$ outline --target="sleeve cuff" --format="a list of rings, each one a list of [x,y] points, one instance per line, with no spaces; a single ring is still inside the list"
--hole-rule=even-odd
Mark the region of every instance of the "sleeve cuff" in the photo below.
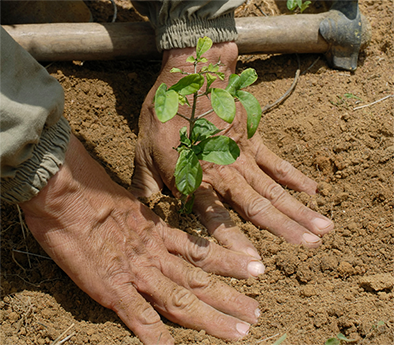
[[[65,118],[61,116],[61,119],[54,125],[50,127],[44,127],[40,140],[34,149],[32,158],[23,163],[19,166],[14,178],[1,178],[1,199],[9,203],[14,204],[21,203],[29,200],[39,193],[47,184],[49,179],[57,173],[60,167],[64,163],[65,157],[65,153],[67,149],[71,133],[70,126]]]
[[[237,36],[237,33],[235,25],[234,13],[233,12],[211,19],[203,18],[193,15],[188,18],[181,18],[173,19],[165,25],[156,28],[156,44],[159,50],[166,50],[178,48],[195,47],[199,38],[206,36],[210,37],[214,43],[227,42],[236,40]]]

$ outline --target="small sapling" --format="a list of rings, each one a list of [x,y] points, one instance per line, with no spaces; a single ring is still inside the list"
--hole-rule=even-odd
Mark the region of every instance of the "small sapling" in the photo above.
[[[209,63],[203,55],[212,47],[212,40],[207,37],[199,38],[196,50],[196,56],[189,56],[185,61],[194,65],[194,73],[189,73],[177,68],[172,68],[171,73],[179,73],[185,76],[175,84],[169,87],[164,83],[159,86],[155,94],[154,105],[156,115],[163,124],[177,115],[185,119],[189,125],[180,129],[180,144],[176,149],[179,154],[174,173],[176,187],[182,195],[182,212],[190,214],[194,201],[194,193],[202,182],[203,171],[199,161],[202,160],[222,165],[227,165],[235,162],[240,153],[240,149],[234,140],[226,136],[217,135],[222,131],[204,117],[213,112],[227,123],[232,123],[236,114],[236,107],[235,102],[240,102],[246,110],[247,116],[247,130],[248,138],[252,137],[256,131],[262,114],[261,106],[255,97],[246,91],[242,90],[256,81],[257,77],[256,71],[251,68],[245,70],[239,75],[233,74],[229,76],[228,84],[225,89],[211,87],[216,79],[224,80],[226,76],[219,70],[222,65],[220,59],[216,64]],[[212,109],[201,114],[197,112],[197,102],[200,97],[209,97]],[[179,105],[186,105],[192,109],[190,117],[178,112]]]
[[[301,13],[308,8],[311,3],[312,2],[308,0],[308,1],[303,2],[303,0],[287,0],[287,7],[290,11],[294,11],[297,7],[300,11],[300,13]]]

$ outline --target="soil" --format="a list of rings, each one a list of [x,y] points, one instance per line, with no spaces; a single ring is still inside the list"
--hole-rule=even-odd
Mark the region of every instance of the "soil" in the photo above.
[[[387,0],[365,0],[359,5],[372,27],[372,42],[359,56],[358,69],[354,72],[340,71],[329,68],[324,57],[312,54],[300,56],[301,73],[295,90],[282,104],[264,115],[258,133],[272,150],[309,176],[320,182],[320,193],[314,197],[290,191],[297,198],[310,207],[331,218],[336,224],[335,230],[324,237],[322,246],[314,251],[289,244],[244,220],[230,209],[233,218],[258,249],[266,266],[266,273],[257,279],[241,280],[219,277],[236,289],[260,302],[262,316],[245,339],[230,344],[272,344],[286,333],[287,337],[283,344],[323,344],[327,339],[342,333],[356,344],[394,344],[393,248],[394,238],[393,215],[393,97],[358,109],[393,93],[394,75],[393,22],[393,4]],[[5,345],[34,344],[71,344],[128,345],[140,343],[112,311],[103,308],[84,293],[52,262],[27,230],[23,228],[17,207],[2,205],[2,230],[1,311],[0,342]],[[90,152],[106,169],[113,179],[126,188],[130,186],[140,107],[160,68],[160,61],[129,61],[73,62],[51,63],[46,69],[64,86],[66,101],[65,114],[74,132]],[[292,84],[298,65],[294,55],[253,55],[239,57],[238,70],[254,67],[260,78],[250,89],[263,106],[277,100]],[[145,201],[153,210],[172,225],[189,232],[201,226],[195,216],[180,216],[176,211],[179,204],[168,192],[164,192]],[[225,342],[200,331],[186,329],[165,320],[177,344],[225,344]],[[261,10],[270,15],[279,15],[279,8],[273,1],[250,1],[236,12],[238,16],[262,16]],[[97,22],[112,20],[112,4],[108,1],[88,3]],[[137,15],[128,0],[118,0],[118,21],[145,20]],[[20,251],[43,256],[28,256]]]

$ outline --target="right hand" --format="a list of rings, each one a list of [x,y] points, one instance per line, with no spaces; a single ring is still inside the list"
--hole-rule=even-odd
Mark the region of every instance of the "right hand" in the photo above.
[[[256,276],[264,271],[262,263],[251,256],[229,250],[201,238],[194,237],[167,225],[156,215],[137,200],[134,196],[112,181],[99,164],[93,160],[76,138],[72,136],[64,164],[56,175],[50,179],[48,185],[34,198],[20,205],[24,211],[26,221],[31,231],[43,248],[80,288],[102,305],[115,311],[127,326],[146,344],[173,344],[173,339],[158,313],[185,327],[201,330],[220,338],[236,340],[246,335],[251,323],[257,322],[259,313],[258,302],[242,294],[210,276],[207,272],[240,278]]]

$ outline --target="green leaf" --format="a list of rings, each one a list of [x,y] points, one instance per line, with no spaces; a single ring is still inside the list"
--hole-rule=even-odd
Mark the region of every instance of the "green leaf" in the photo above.
[[[193,151],[189,148],[184,147],[180,150],[178,159],[176,165],[174,174],[176,187],[182,194],[187,195],[192,194],[200,185],[202,181],[202,176],[203,174],[201,166],[197,157]]]
[[[201,57],[203,58],[200,58],[199,62],[204,63],[208,62],[208,61],[205,57]]]
[[[187,76],[186,76],[181,79],[174,85],[169,88],[169,90],[173,90],[184,96],[192,94],[198,91],[202,86],[204,82],[204,77],[199,74],[191,74]]]
[[[178,110],[178,95],[175,91],[169,90],[167,92],[167,88],[166,84],[162,83],[157,90],[155,95],[154,102],[155,111],[157,116],[160,121],[164,123],[168,121],[173,118],[176,114]]]
[[[325,345],[340,345],[340,340],[336,338],[329,338],[325,343]]]
[[[207,85],[206,90],[208,91],[211,85],[217,78],[218,77],[209,73],[207,73],[206,76],[207,81]]]
[[[214,124],[207,120],[203,118],[201,118],[196,120],[194,126],[192,130],[191,139],[193,143],[207,139],[207,138],[220,132],[221,130],[218,129]]]
[[[186,60],[186,62],[193,63],[197,60],[192,56],[189,56]]]
[[[178,101],[180,105],[188,104],[186,105],[190,106],[190,104],[187,98],[184,96],[178,93],[177,92],[178,96]]]
[[[297,6],[297,4],[296,0],[287,0],[287,7],[290,11],[294,11]]]
[[[219,69],[219,65],[213,65],[211,62],[208,67],[208,71],[214,73],[218,72]]]
[[[212,107],[215,112],[220,118],[229,123],[233,123],[232,122],[235,116],[236,110],[235,103],[233,98],[229,92],[225,90],[216,88],[212,88],[211,95],[211,101]]]
[[[337,333],[337,338],[341,340],[341,341],[350,342],[354,342],[354,340],[352,339],[348,339],[344,334],[340,333],[338,335]]]
[[[239,90],[236,95],[244,107],[247,113],[247,128],[248,138],[251,138],[255,133],[258,127],[262,114],[262,110],[260,105],[257,99],[251,94],[243,90]]]
[[[188,147],[192,146],[191,145],[191,142],[189,138],[188,139],[187,131],[187,127],[185,126],[186,127],[182,127],[179,132],[180,136],[180,142],[184,145]],[[178,149],[181,150],[181,148]]]
[[[311,1],[305,1],[300,8],[300,12],[303,13],[304,10],[308,8],[311,3]]]
[[[273,345],[280,345],[287,337],[287,333],[286,333],[277,340],[275,342]]]
[[[196,53],[197,59],[200,59],[203,54],[208,51],[211,47],[213,42],[212,41],[210,38],[205,36],[206,37],[200,38],[199,39],[196,48]]]
[[[225,90],[227,90],[234,98],[236,94],[236,92],[240,89],[241,81],[241,77],[236,74],[231,74],[229,78],[228,84]]]
[[[235,141],[230,138],[226,136],[214,136],[206,139],[202,141],[197,145],[192,148],[194,151],[196,146],[201,151],[197,154],[198,159],[222,165],[226,165],[234,163],[240,154],[240,150],[238,146]]]
[[[178,68],[172,68],[170,71],[170,73],[182,73],[182,70]]]
[[[217,76],[218,76],[220,80],[224,80],[225,78],[225,74],[222,72],[215,72]]]
[[[245,70],[240,74],[240,82],[241,84],[239,88],[242,89],[254,83],[257,79],[258,78],[257,73],[253,68],[249,68]]]

